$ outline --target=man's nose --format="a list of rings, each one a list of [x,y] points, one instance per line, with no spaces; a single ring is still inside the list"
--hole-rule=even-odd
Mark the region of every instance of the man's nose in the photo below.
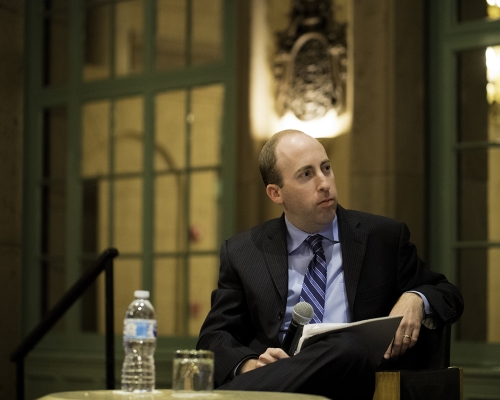
[[[318,176],[319,181],[318,184],[318,190],[321,191],[328,191],[330,188],[330,184],[326,176],[322,173],[321,172]]]

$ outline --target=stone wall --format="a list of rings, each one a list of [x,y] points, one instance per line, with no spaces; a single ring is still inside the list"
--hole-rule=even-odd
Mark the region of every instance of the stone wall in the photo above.
[[[382,0],[375,2],[371,0],[352,1],[354,103],[353,108],[353,125],[351,134],[350,189],[350,204],[351,208],[391,217],[406,222],[412,233],[412,241],[418,246],[420,256],[425,258],[424,239],[425,216],[424,123],[424,18],[423,1]]]

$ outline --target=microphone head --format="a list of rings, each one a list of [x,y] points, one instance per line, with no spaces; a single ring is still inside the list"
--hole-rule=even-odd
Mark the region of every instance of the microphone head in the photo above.
[[[292,320],[296,321],[300,325],[307,325],[314,316],[314,312],[313,307],[309,303],[305,302],[298,302],[294,307],[292,313]]]

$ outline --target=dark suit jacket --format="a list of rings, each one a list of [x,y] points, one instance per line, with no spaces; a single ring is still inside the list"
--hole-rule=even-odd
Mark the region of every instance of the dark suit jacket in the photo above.
[[[218,287],[212,294],[212,307],[202,327],[197,348],[215,351],[215,386],[219,386],[230,377],[234,369],[244,357],[261,355],[268,347],[280,347],[278,333],[285,312],[288,286],[288,260],[286,242],[286,225],[283,216],[255,227],[226,241],[221,247],[221,263]],[[453,322],[462,314],[463,300],[457,288],[446,280],[443,275],[428,270],[418,256],[414,245],[409,242],[410,233],[406,225],[389,218],[344,209],[338,205],[337,211],[344,277],[349,305],[353,321],[387,316],[402,293],[409,290],[416,290],[424,294],[430,302],[438,322]]]

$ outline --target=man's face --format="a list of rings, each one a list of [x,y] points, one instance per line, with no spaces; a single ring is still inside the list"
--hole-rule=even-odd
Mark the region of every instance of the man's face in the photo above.
[[[282,175],[284,185],[280,188],[276,185],[268,185],[267,192],[270,198],[277,204],[281,204],[288,219],[294,226],[306,232],[311,233],[317,232],[334,220],[337,204],[337,193],[334,176],[329,159],[323,146],[315,139],[305,134],[298,133],[284,136],[278,143],[276,149],[277,166]]]

